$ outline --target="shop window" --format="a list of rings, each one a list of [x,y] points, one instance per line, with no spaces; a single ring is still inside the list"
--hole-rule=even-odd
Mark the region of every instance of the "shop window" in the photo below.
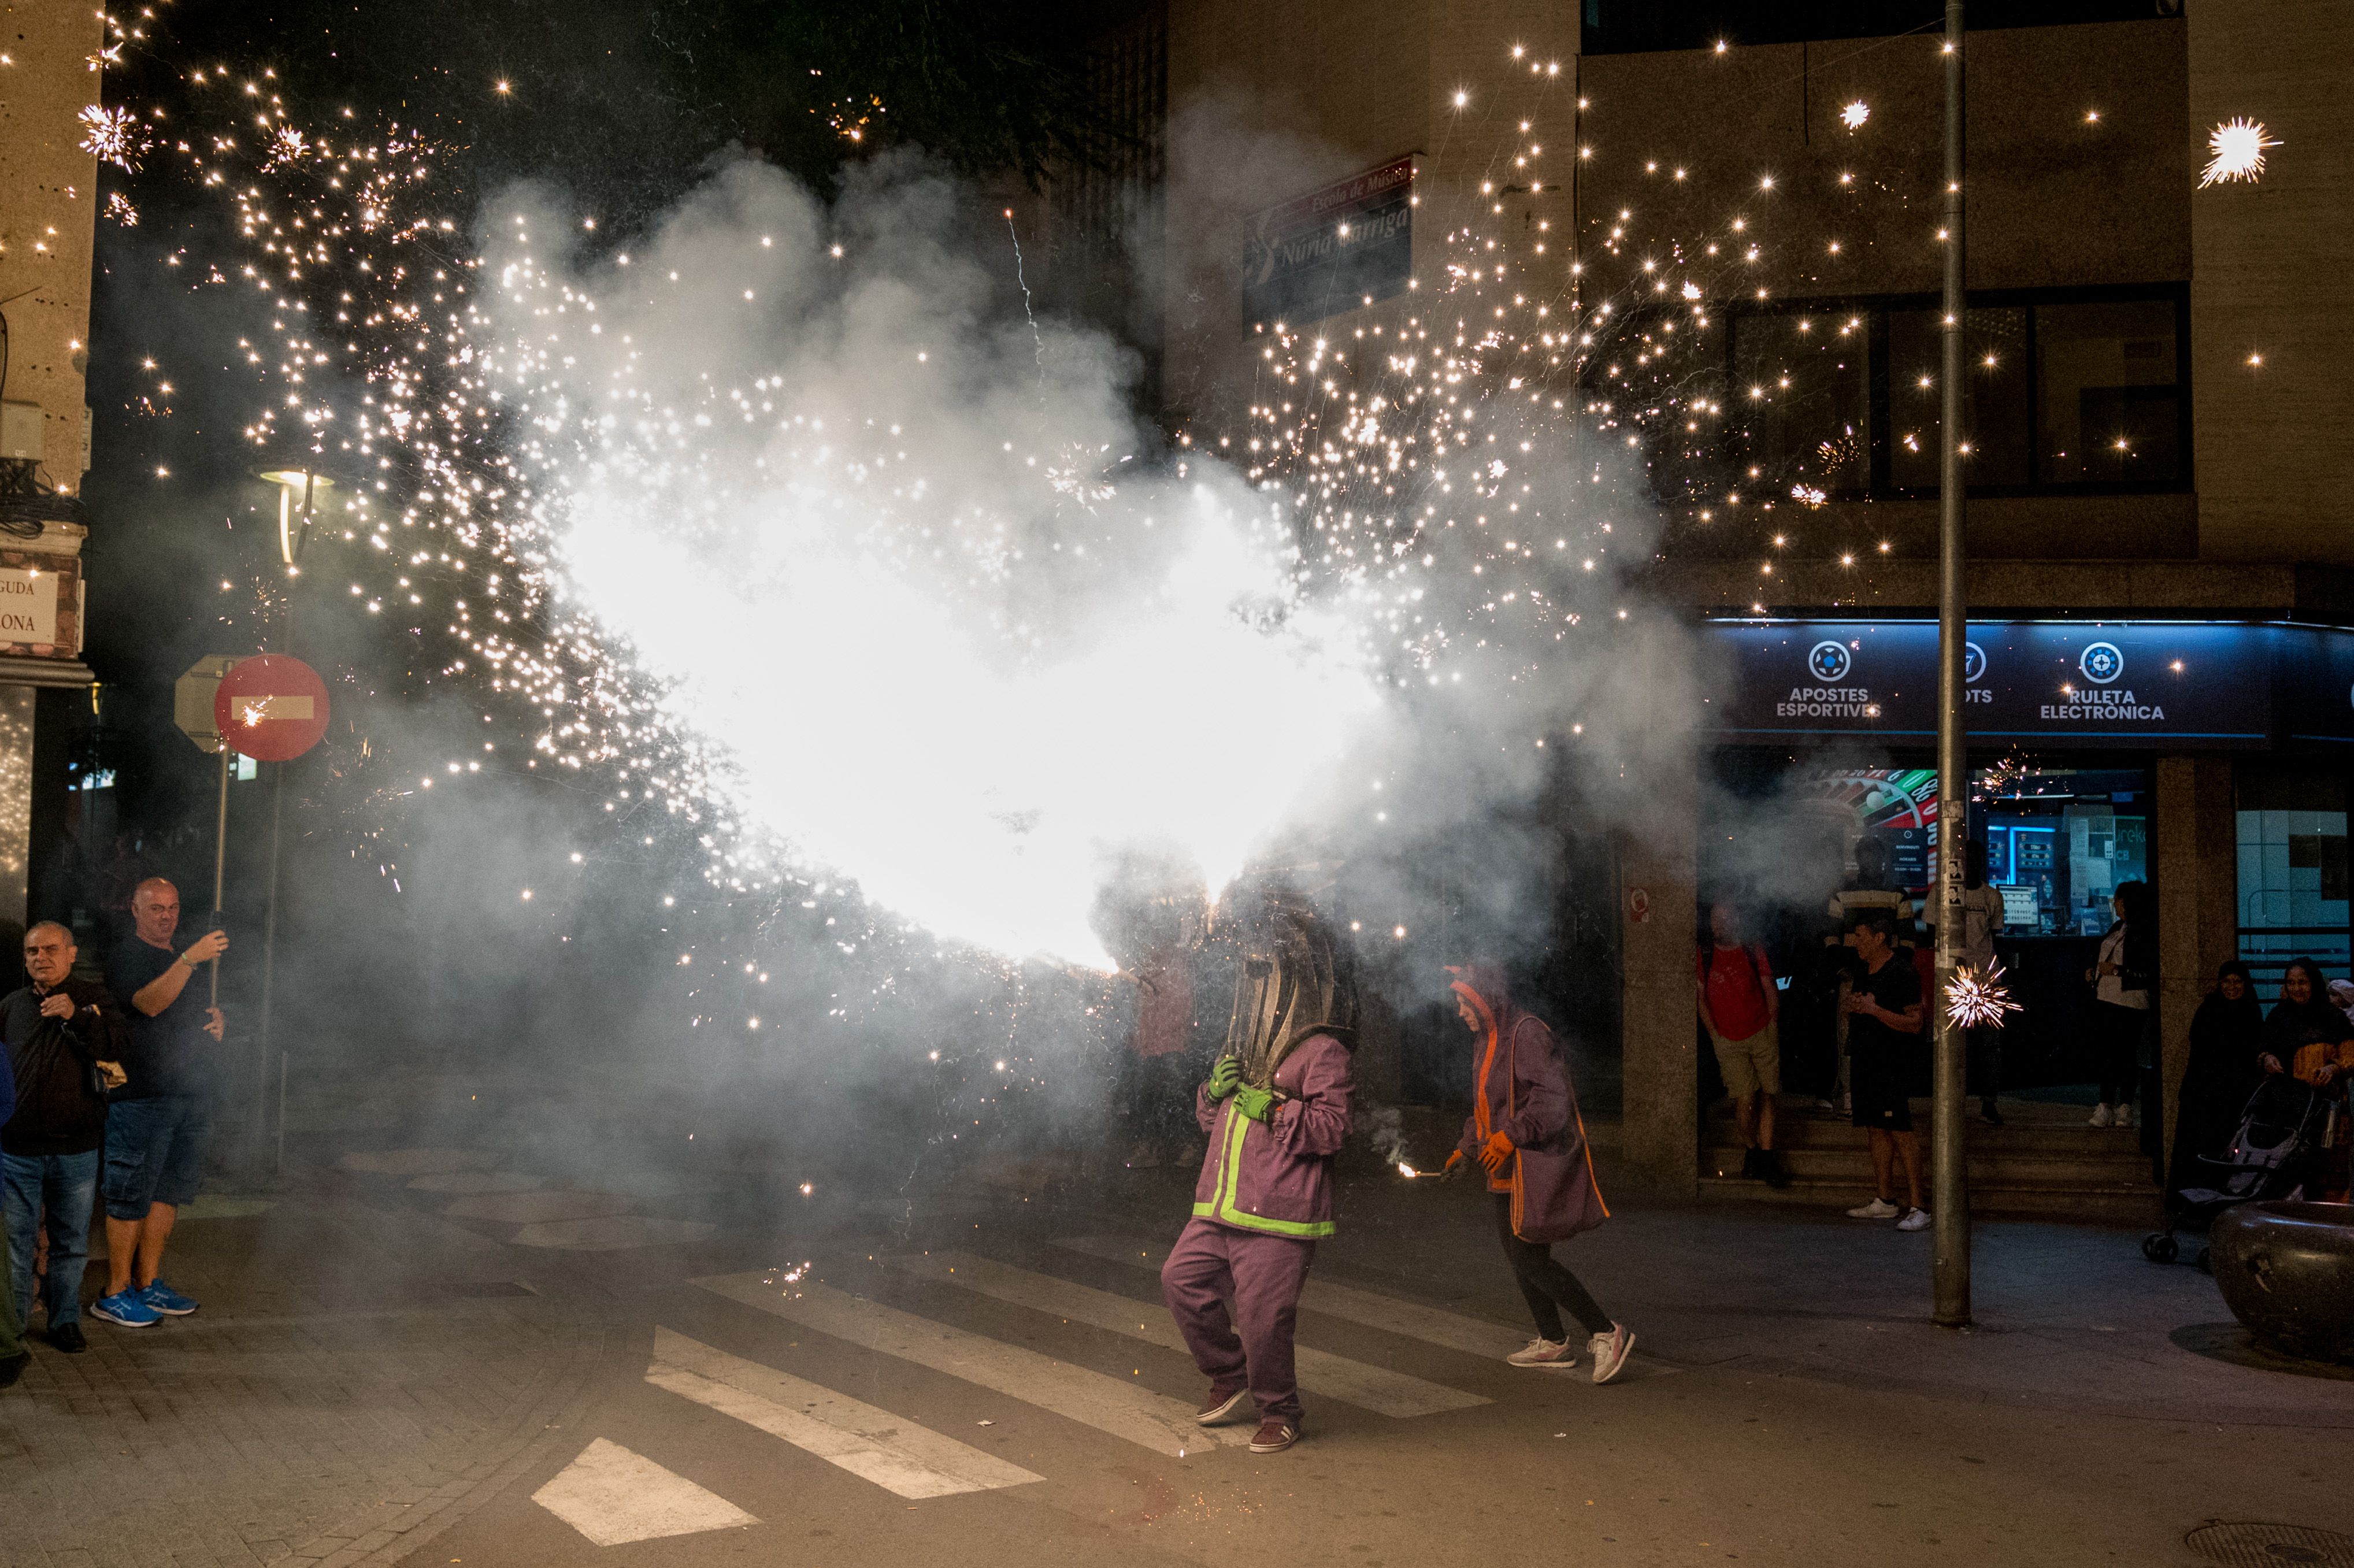
[[[2255,974],[2261,994],[2269,999],[2287,961],[2300,956],[2313,959],[2333,978],[2347,974],[2349,964],[2348,874],[2348,812],[2331,809],[2243,809],[2237,812],[2239,955]]]

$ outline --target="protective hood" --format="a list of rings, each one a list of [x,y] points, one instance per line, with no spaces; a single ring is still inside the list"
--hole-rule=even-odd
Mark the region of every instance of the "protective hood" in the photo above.
[[[1266,1088],[1288,1051],[1311,1035],[1325,1033],[1352,1051],[1358,1001],[1352,953],[1302,895],[1278,886],[1251,896],[1238,913],[1221,921],[1217,935],[1235,948],[1237,957],[1235,999],[1225,1053],[1241,1060],[1245,1082]]]

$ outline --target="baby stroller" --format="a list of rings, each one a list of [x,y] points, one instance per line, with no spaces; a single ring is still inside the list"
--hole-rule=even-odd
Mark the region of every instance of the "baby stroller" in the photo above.
[[[2253,1092],[2223,1158],[2200,1157],[2211,1185],[2180,1190],[2167,1195],[2168,1227],[2146,1236],[2141,1247],[2149,1262],[2175,1263],[2179,1254],[2177,1231],[2202,1234],[2222,1211],[2243,1202],[2287,1199],[2298,1195],[2327,1113],[2327,1101],[2319,1091],[2284,1074],[2268,1075]],[[2204,1266],[2204,1248],[2192,1262]]]

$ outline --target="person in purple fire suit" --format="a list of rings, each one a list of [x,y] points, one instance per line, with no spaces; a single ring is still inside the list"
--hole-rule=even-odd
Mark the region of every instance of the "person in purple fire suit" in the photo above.
[[[1294,1330],[1298,1303],[1319,1239],[1335,1231],[1331,1161],[1346,1139],[1351,1110],[1353,993],[1345,957],[1310,911],[1290,895],[1271,895],[1245,949],[1228,1045],[1196,1094],[1197,1119],[1210,1138],[1190,1219],[1161,1270],[1164,1298],[1211,1389],[1196,1418],[1205,1427],[1235,1421],[1248,1398],[1261,1419],[1249,1447],[1257,1454],[1279,1453],[1298,1441],[1303,1418],[1295,1373]]]

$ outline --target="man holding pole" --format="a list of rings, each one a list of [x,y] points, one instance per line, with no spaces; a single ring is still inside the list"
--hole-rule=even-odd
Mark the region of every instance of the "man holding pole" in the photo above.
[[[194,1198],[201,1183],[210,1135],[217,1064],[213,1046],[224,1037],[224,1015],[189,987],[196,968],[217,959],[228,943],[225,933],[213,928],[183,951],[173,946],[180,916],[180,894],[170,882],[155,877],[140,884],[133,898],[133,937],[117,948],[107,967],[107,984],[130,1008],[132,1050],[123,1065],[128,1081],[114,1092],[108,1114],[103,1177],[110,1274],[109,1293],[91,1307],[92,1315],[127,1329],[151,1326],[163,1316],[183,1316],[196,1310],[197,1302],[172,1289],[160,1279],[162,1257],[180,1206]]]

